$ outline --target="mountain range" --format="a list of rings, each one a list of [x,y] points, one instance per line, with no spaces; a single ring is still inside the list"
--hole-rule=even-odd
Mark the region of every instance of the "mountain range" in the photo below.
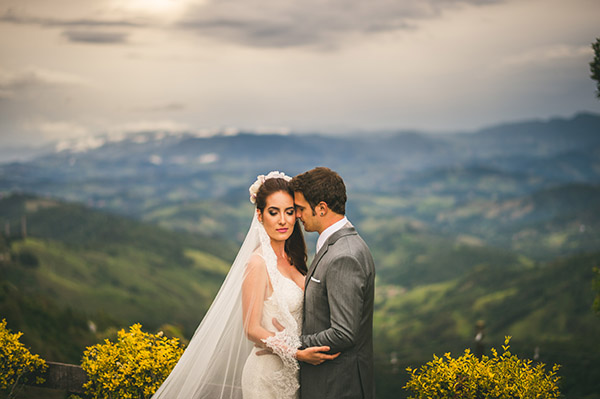
[[[528,185],[534,177],[534,186],[559,184],[567,182],[600,183],[600,115],[580,114],[569,120],[560,119],[498,126],[474,133],[435,135],[407,132],[388,135],[370,135],[361,137],[304,135],[261,135],[242,133],[232,136],[197,137],[190,135],[169,136],[162,132],[142,132],[124,137],[119,141],[99,141],[104,145],[85,150],[79,145],[57,145],[54,151],[29,161],[0,164],[0,191],[20,190],[92,203],[122,213],[139,214],[157,204],[150,199],[160,199],[161,204],[223,197],[233,190],[245,187],[255,176],[278,168],[292,175],[319,165],[329,166],[345,177],[350,192],[400,193],[428,183],[422,176],[450,172],[457,169],[506,175],[506,179],[516,179]]]

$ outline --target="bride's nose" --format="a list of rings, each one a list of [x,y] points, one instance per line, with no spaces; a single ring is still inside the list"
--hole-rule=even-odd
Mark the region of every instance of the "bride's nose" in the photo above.
[[[285,225],[285,214],[283,213],[280,214],[279,224],[281,225]]]

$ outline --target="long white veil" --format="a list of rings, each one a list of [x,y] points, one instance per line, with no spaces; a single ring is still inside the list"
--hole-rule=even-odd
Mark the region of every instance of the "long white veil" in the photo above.
[[[262,228],[255,213],[250,228],[225,280],[210,308],[194,334],[188,346],[172,372],[153,396],[153,399],[242,399],[241,378],[244,364],[253,347],[253,343],[246,338],[243,326],[242,303],[242,284],[245,276],[246,266],[252,254],[261,244],[259,229]]]

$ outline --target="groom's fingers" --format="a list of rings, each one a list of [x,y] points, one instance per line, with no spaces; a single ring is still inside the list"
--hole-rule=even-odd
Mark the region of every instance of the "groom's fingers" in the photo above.
[[[335,354],[329,354],[324,352],[328,352],[331,348],[328,346],[320,346],[322,347],[318,347],[308,348],[312,350],[313,354],[316,357],[315,362],[316,364],[320,364],[326,361],[335,359],[339,356],[341,352],[339,352]]]
[[[332,360],[338,357],[341,353],[342,352],[340,352],[333,354],[324,353],[324,352],[328,352],[331,348],[328,346],[324,346],[320,347],[315,347],[315,352],[319,352],[314,354],[317,355],[320,360],[324,361],[328,360]]]
[[[313,352],[328,352],[331,348],[328,346],[322,346],[318,347],[311,347],[307,349],[309,349]]]

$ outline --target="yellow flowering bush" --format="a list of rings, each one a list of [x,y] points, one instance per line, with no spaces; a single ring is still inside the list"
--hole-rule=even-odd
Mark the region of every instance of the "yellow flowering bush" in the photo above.
[[[3,319],[0,323],[0,395],[9,398],[14,398],[19,388],[23,387],[25,383],[30,381],[30,378],[35,378],[36,385],[44,382],[44,379],[34,375],[42,373],[46,370],[47,366],[44,360],[37,355],[33,355],[18,339],[22,336],[22,332],[14,333],[7,329],[7,322]]]
[[[126,333],[123,329],[118,332],[117,340],[113,343],[107,339],[102,343],[87,348],[83,355],[82,367],[87,373],[89,380],[84,386],[87,394],[93,399],[135,399],[150,398],[173,368],[184,351],[177,338],[167,339],[162,333],[152,334],[142,332],[140,324],[133,324]]]
[[[442,399],[450,398],[473,399],[485,398],[489,399],[536,398],[552,399],[560,397],[557,372],[560,366],[554,365],[551,371],[547,372],[543,363],[534,365],[531,360],[522,360],[510,353],[509,348],[510,337],[506,337],[502,355],[498,355],[496,350],[492,349],[492,357],[482,356],[481,360],[476,357],[467,349],[462,357],[455,359],[447,352],[442,358],[434,355],[434,359],[418,369],[407,368],[411,378],[404,388],[414,394],[410,399],[437,398]]]

